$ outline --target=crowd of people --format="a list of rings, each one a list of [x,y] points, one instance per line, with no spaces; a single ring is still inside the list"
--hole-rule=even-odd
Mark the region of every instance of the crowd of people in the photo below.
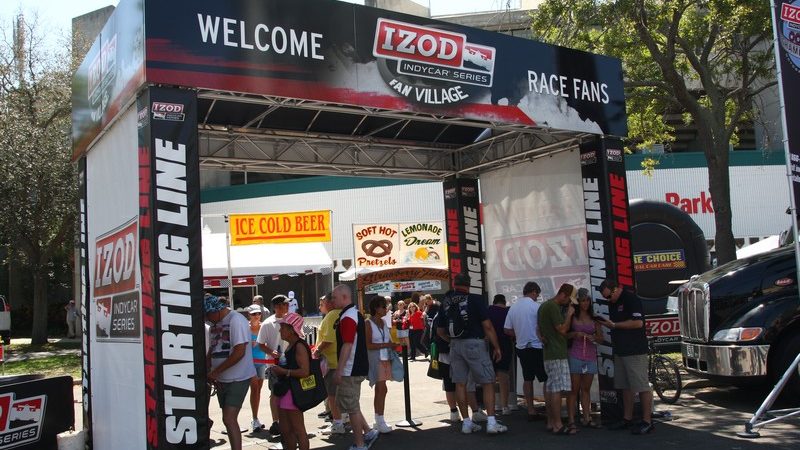
[[[237,418],[249,388],[253,431],[265,430],[281,438],[284,448],[309,449],[303,410],[298,407],[286,380],[308,380],[312,375],[312,362],[323,361],[322,379],[327,395],[324,412],[318,415],[332,421],[325,434],[344,435],[348,421],[353,441],[352,450],[365,450],[382,434],[394,431],[384,418],[388,381],[394,380],[393,363],[400,345],[407,345],[411,361],[418,357],[435,359],[453,422],[460,422],[461,433],[470,434],[485,430],[487,434],[502,434],[508,429],[496,416],[510,414],[517,401],[509,399],[509,373],[516,354],[523,380],[523,393],[529,421],[545,420],[547,431],[559,435],[574,435],[582,427],[600,428],[600,424],[592,418],[589,391],[597,372],[597,344],[603,340],[603,326],[609,330],[615,345],[615,387],[623,391],[624,419],[610,429],[630,429],[635,434],[644,434],[654,430],[650,417],[652,398],[647,378],[647,346],[641,302],[631,293],[620,288],[614,280],[604,280],[598,292],[609,301],[609,319],[594,316],[590,291],[564,283],[551,300],[540,301],[541,288],[534,282],[525,283],[521,296],[509,307],[503,295],[496,295],[489,307],[484,297],[470,293],[470,277],[464,274],[455,275],[452,289],[439,302],[429,295],[414,294],[408,301],[398,301],[394,313],[390,297],[372,296],[363,315],[354,304],[350,287],[341,284],[320,299],[320,311],[324,314],[313,349],[304,338],[304,317],[292,310],[293,296],[277,295],[271,299],[272,315],[261,296],[255,296],[245,315],[233,312],[219,297],[206,296],[204,305],[208,327],[208,380],[214,385],[232,450],[241,448],[241,433]],[[360,403],[361,385],[365,380],[374,391],[372,426],[367,422]],[[268,387],[271,425],[267,428],[258,416],[265,379]],[[543,383],[546,415],[540,416],[534,406],[534,379]],[[633,398],[638,393],[642,403],[642,422],[633,423]],[[567,421],[562,421],[562,400],[567,399]],[[482,394],[482,411],[476,393],[478,385]],[[399,330],[408,330],[408,339],[403,339]],[[495,400],[495,383],[500,397]]]

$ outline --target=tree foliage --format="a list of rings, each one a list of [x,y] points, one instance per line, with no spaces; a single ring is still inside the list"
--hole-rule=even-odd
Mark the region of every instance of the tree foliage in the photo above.
[[[33,23],[19,26],[14,30],[3,30],[0,45],[0,196],[4,205],[0,217],[0,238],[9,251],[10,258],[17,258],[32,275],[34,281],[32,338],[34,342],[44,342],[47,337],[47,281],[51,277],[54,257],[72,246],[77,200],[77,187],[75,170],[71,162],[70,128],[71,124],[71,60],[68,45],[58,46],[44,45],[44,33]]]
[[[754,114],[753,98],[775,83],[771,38],[770,2],[762,0],[623,0],[612,1],[591,0],[546,0],[533,15],[532,28],[535,37],[548,42],[617,57],[623,61],[629,129],[630,147],[646,148],[655,143],[666,143],[674,140],[674,129],[663,120],[667,111],[683,111],[686,121],[694,124],[708,164],[710,189],[715,208],[717,258],[720,263],[735,259],[728,169],[730,143],[736,143],[738,126]],[[651,161],[645,170],[652,170],[656,165]]]

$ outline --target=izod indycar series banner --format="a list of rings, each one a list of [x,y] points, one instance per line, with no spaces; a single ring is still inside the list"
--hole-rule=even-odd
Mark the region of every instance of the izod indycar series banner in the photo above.
[[[621,64],[619,60],[478,29],[336,1],[304,0],[159,1],[145,0],[146,77],[148,82],[331,102],[560,129],[623,136],[627,134]]]
[[[443,222],[416,222],[401,224],[353,224],[355,266],[379,270],[400,267],[438,267],[443,268],[447,266],[447,253],[445,231]]]
[[[96,309],[93,313],[96,318],[95,336],[99,340],[139,340],[141,336],[140,292],[136,283],[138,276],[138,223],[135,218],[117,229],[98,238],[95,245],[96,250],[93,293]]]

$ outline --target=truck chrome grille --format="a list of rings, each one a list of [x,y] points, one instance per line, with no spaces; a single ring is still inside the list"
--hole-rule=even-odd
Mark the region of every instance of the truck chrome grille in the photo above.
[[[682,338],[697,341],[708,342],[709,338],[709,301],[710,297],[708,284],[704,283],[697,283],[690,281],[679,290],[678,299],[678,311],[680,323],[680,329]]]

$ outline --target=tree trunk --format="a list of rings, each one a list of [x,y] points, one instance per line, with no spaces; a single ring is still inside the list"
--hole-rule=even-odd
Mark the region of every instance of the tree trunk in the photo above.
[[[17,309],[24,305],[29,304],[29,298],[25,298],[26,293],[24,291],[22,287],[23,276],[25,276],[25,272],[21,270],[20,264],[16,253],[12,252],[9,256],[8,270],[9,282],[9,286],[8,299],[13,309]]]
[[[736,259],[736,248],[732,228],[732,215],[730,193],[729,158],[729,144],[717,136],[724,136],[724,132],[720,131],[713,133],[716,138],[707,137],[706,139],[700,138],[704,148],[708,166],[709,188],[713,203],[715,222],[715,246],[717,263],[720,265]]]
[[[33,316],[31,336],[31,344],[43,344],[47,342],[48,314],[47,289],[47,283],[48,279],[47,274],[43,271],[34,271],[33,276],[33,283],[34,287],[33,298]]]

